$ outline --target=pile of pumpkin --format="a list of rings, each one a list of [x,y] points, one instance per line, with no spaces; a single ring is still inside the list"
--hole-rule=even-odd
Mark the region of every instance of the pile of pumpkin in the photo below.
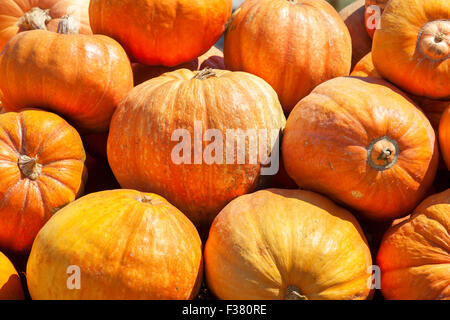
[[[189,299],[197,297],[202,283],[219,299],[369,299],[380,286],[385,299],[450,299],[450,3],[446,0],[356,1],[339,13],[324,0],[247,0],[232,14],[232,0],[120,0],[25,0],[0,0],[0,99],[4,109],[0,117],[0,247],[14,263],[0,253],[0,299],[21,299],[29,293],[32,299]],[[267,147],[276,156],[281,138],[281,166],[275,177],[261,174],[267,164],[259,157],[255,163],[227,164],[217,157],[213,163],[175,164],[173,132],[179,128],[192,135],[197,124],[223,134],[229,129],[278,131]],[[382,12],[378,28],[366,28],[373,12]],[[224,53],[212,45],[225,33]],[[210,148],[213,138],[200,136],[200,146]],[[22,283],[16,270],[22,271]]]

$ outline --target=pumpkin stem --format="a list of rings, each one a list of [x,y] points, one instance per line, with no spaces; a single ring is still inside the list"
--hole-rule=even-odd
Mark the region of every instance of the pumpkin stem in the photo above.
[[[213,69],[209,68],[205,68],[196,74],[193,78],[194,79],[203,80],[207,79],[211,77],[215,77],[216,75],[216,74]]]
[[[42,165],[38,163],[36,157],[32,158],[26,155],[22,155],[19,157],[18,164],[19,168],[23,175],[27,178],[32,180],[36,180],[38,178],[42,171]]]
[[[143,197],[138,200],[143,203],[153,204],[153,200],[152,197],[148,196],[149,195],[144,195]]]
[[[18,24],[19,29],[24,31],[27,30],[34,30],[38,29],[42,30],[46,30],[46,24],[51,20],[50,11],[49,9],[42,9],[39,7],[35,7],[27,12],[19,19]]]
[[[80,23],[73,18],[72,16],[66,15],[62,17],[58,24],[57,33],[64,34],[78,34],[80,26]]]
[[[383,171],[388,169],[392,167],[397,162],[400,151],[397,142],[393,140],[386,136],[373,140],[367,149],[367,161],[370,166],[374,169],[378,171]]]
[[[437,20],[426,23],[421,29],[418,36],[417,45],[418,51],[425,57],[430,60],[435,61],[442,61],[450,57],[450,36],[448,36],[450,33],[450,20]]]
[[[300,291],[298,287],[294,286],[290,285],[292,286],[288,286],[286,291],[285,300],[308,300],[308,298],[300,293]]]

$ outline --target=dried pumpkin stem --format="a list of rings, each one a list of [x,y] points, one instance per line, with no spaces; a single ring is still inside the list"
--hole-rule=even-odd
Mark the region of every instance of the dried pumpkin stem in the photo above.
[[[50,9],[42,9],[39,7],[34,7],[29,11],[24,14],[18,21],[18,27],[22,30],[34,30],[38,29],[42,30],[46,30],[46,24],[52,19],[50,15]]]
[[[288,286],[286,291],[285,300],[308,300],[308,298],[304,295],[301,294],[299,288],[291,285],[292,286]]]
[[[57,33],[64,34],[78,34],[80,26],[79,22],[75,20],[72,16],[66,15],[62,17],[58,24]]]
[[[433,61],[442,61],[448,59],[450,56],[450,37],[447,35],[450,34],[450,20],[436,20],[427,23],[422,27],[418,35],[417,44],[418,51],[426,58]]]
[[[388,169],[395,165],[397,161],[400,152],[398,144],[396,141],[386,136],[383,136],[371,142],[367,149],[367,161],[370,166],[374,169],[378,171],[383,171]],[[384,161],[384,164],[378,162],[375,160]],[[384,147],[380,149],[380,145],[384,145]],[[379,152],[378,155],[375,153]]]
[[[203,80],[207,79],[211,77],[215,77],[216,75],[216,74],[213,69],[209,68],[205,68],[196,74],[193,78],[194,79]]]
[[[42,171],[42,165],[38,163],[36,158],[32,158],[26,155],[22,155],[19,157],[18,164],[19,168],[23,175],[27,178],[32,180],[36,180],[38,178]]]

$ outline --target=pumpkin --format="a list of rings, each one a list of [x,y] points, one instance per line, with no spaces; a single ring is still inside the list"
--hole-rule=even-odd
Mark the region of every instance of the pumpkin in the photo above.
[[[339,14],[344,21],[349,31],[352,41],[352,69],[356,64],[356,63],[362,59],[365,55],[371,51],[372,43],[372,39],[368,35],[365,28],[365,20],[364,16],[365,12],[365,0],[358,0],[353,2],[340,11]]]
[[[352,44],[349,32],[342,20],[333,7],[324,0],[305,0],[301,1],[293,0],[246,0],[234,14],[225,34],[224,47],[224,58],[227,69],[235,71],[245,71],[256,75],[264,79],[274,88],[278,95],[285,112],[290,112],[297,102],[307,95],[319,84],[331,78],[348,75],[350,71],[352,58],[351,49]]]
[[[208,51],[211,46],[215,44],[222,34],[232,11],[232,0],[203,0],[199,1],[185,0],[146,0],[142,1],[128,0],[114,0],[110,1],[96,0],[91,0],[89,11],[91,27],[95,33],[107,35],[117,40],[125,49],[133,62],[137,62],[147,65],[160,65],[172,67],[192,60]]]
[[[365,11],[364,15],[365,25],[367,32],[371,38],[373,38],[375,31],[380,28],[381,24],[381,17],[387,4],[389,0],[365,0]]]
[[[272,153],[286,120],[275,91],[263,80],[248,73],[209,69],[194,72],[187,69],[181,69],[150,80],[134,88],[120,104],[112,119],[108,141],[108,161],[119,183],[124,188],[160,194],[184,213],[198,226],[209,226],[215,216],[227,203],[237,196],[251,192],[274,173],[277,152]],[[274,165],[266,165],[265,157],[273,159]],[[250,139],[260,146],[251,149]]]
[[[22,286],[20,278],[15,268],[9,259],[0,251],[0,300],[24,300],[24,295]]]
[[[153,66],[148,66],[141,64],[137,63],[133,63],[132,66],[134,78],[134,85],[136,86],[146,81],[159,76],[167,72],[169,72],[184,68],[194,71],[201,70],[206,68],[217,69],[225,69],[223,54],[219,49],[215,47],[211,47],[211,49],[203,55],[191,61],[175,67]]]
[[[439,138],[441,150],[444,159],[446,163],[449,170],[450,170],[450,105],[444,112],[441,119],[440,123],[439,132]]]
[[[21,252],[29,250],[36,235],[40,229],[45,223],[58,209],[71,202],[82,193],[86,174],[84,162],[85,154],[80,137],[76,130],[60,117],[49,112],[34,110],[29,110],[19,113],[10,112],[0,115],[0,248]]]
[[[69,15],[75,20],[72,31],[76,31],[82,34],[93,34],[89,25],[88,7],[89,5],[89,0],[2,0],[0,8],[0,51],[13,36],[20,32],[39,29],[56,32],[59,23],[62,17]]]
[[[378,73],[373,64],[371,52],[370,52],[362,58],[355,66],[353,70],[350,75],[350,76],[361,77],[376,77],[382,79],[381,75]]]
[[[416,208],[410,218],[395,225],[385,234],[377,256],[377,263],[381,270],[381,288],[383,295],[386,299],[405,300],[450,300],[450,250],[449,246],[450,240],[450,188],[441,193],[430,196]]]
[[[371,254],[364,235],[355,217],[323,196],[312,192],[300,190],[269,189],[242,196],[234,200],[221,211],[214,221],[205,248],[205,272],[207,285],[218,298],[228,300],[286,300],[365,299],[370,295],[371,261]]]
[[[195,227],[182,213],[160,196],[131,190],[113,190],[89,194],[61,210],[49,221],[39,233],[34,243],[27,265],[27,282],[31,297],[36,300],[160,300],[175,300],[191,299],[196,295],[202,280],[202,244]]]
[[[282,151],[286,171],[299,187],[322,193],[361,212],[366,217],[377,220],[391,220],[405,215],[421,201],[432,184],[437,170],[438,159],[437,140],[433,129],[424,114],[404,95],[386,82],[376,78],[341,77],[329,81],[317,87],[310,95],[299,102],[288,118],[283,138]]]
[[[35,30],[27,32],[19,33],[13,37],[0,56],[0,89],[3,93],[2,101],[6,110],[15,111],[30,107],[40,107],[59,114],[67,118],[71,123],[81,130],[86,131],[106,131],[113,113],[119,102],[133,86],[133,82],[131,65],[125,52],[116,41],[105,36],[99,35],[90,36],[84,35],[61,34],[43,30]],[[60,23],[60,32],[65,33],[72,23],[67,19],[63,19]],[[52,43],[50,47],[42,44]]]
[[[393,0],[388,2],[381,19],[381,28],[375,34],[373,42],[372,54],[375,67],[382,76],[410,94],[435,99],[450,100],[450,7],[447,0],[426,1],[408,0]]]

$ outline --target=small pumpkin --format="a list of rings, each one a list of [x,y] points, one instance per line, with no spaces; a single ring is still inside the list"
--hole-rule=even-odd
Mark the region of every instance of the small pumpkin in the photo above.
[[[359,211],[368,218],[379,220],[391,220],[407,214],[421,201],[432,184],[437,170],[438,158],[437,140],[434,131],[425,115],[408,99],[394,87],[382,80],[375,78],[342,77],[334,79],[320,85],[307,97],[300,101],[287,120],[283,138],[282,151],[285,168],[290,177],[301,187],[325,194]]]
[[[0,300],[24,300],[24,294],[20,278],[15,268],[9,259],[0,251]]]
[[[112,190],[87,195],[59,211],[44,227],[39,233],[34,243],[27,265],[27,282],[32,299],[39,300],[176,300],[192,299],[198,291],[202,280],[202,244],[195,227],[182,213],[160,196],[131,190]]]
[[[377,256],[377,263],[381,270],[381,288],[383,295],[386,299],[405,300],[450,300],[450,294],[450,196],[450,188],[441,193],[430,196],[416,208],[410,218],[396,224],[385,234]]]
[[[71,123],[81,130],[86,131],[106,131],[113,113],[119,102],[133,86],[133,78],[131,65],[125,52],[117,42],[110,38],[100,35],[78,35],[66,34],[70,28],[71,22],[67,19],[63,19],[60,23],[60,34],[44,30],[36,30],[20,33],[13,37],[0,56],[0,89],[3,93],[2,101],[6,110],[15,111],[30,107],[39,107],[59,114],[67,118]],[[52,43],[50,47],[44,44]]]
[[[365,299],[370,295],[371,255],[366,239],[356,218],[346,210],[338,206],[323,196],[312,192],[301,190],[268,189],[242,196],[234,200],[221,211],[214,221],[205,248],[205,270],[207,285],[218,298],[228,300],[328,300]]]
[[[365,14],[364,12],[365,27],[370,37],[373,38],[375,31],[380,28],[381,24],[381,17],[386,6],[389,0],[365,0]]]
[[[134,87],[146,81],[159,76],[165,73],[185,68],[194,71],[202,70],[206,68],[217,69],[225,69],[223,54],[219,49],[213,46],[210,50],[203,55],[189,62],[175,67],[153,66],[148,66],[141,64],[137,63],[133,63],[132,66],[134,78]]]
[[[0,8],[0,51],[13,36],[20,32],[31,30],[47,30],[55,32],[62,17],[69,16],[76,22],[72,25],[72,31],[82,34],[93,34],[89,25],[89,18],[88,14],[89,0],[2,0]]]
[[[352,69],[365,55],[371,51],[372,44],[372,40],[369,36],[366,31],[365,24],[365,0],[358,0],[351,3],[344,8],[339,12],[340,17],[343,19],[349,31],[352,41]]]
[[[372,54],[375,67],[382,76],[410,94],[435,99],[450,100],[450,7],[447,0],[428,1],[424,0],[390,0],[387,5],[381,18],[381,27],[374,35]]]
[[[279,153],[272,153],[286,120],[275,91],[263,80],[248,73],[209,69],[194,72],[186,69],[181,69],[150,80],[134,88],[120,104],[112,119],[108,141],[108,161],[118,181],[123,188],[132,189],[160,194],[184,213],[198,226],[209,226],[215,216],[228,202],[240,195],[253,191],[258,186],[264,184],[264,177],[268,178],[276,164],[265,171],[264,157],[269,158]],[[247,141],[253,137],[261,149],[247,147]],[[241,137],[246,145],[239,144]],[[260,137],[255,138],[252,132]]]
[[[439,129],[439,138],[441,150],[444,160],[447,165],[447,167],[450,171],[450,105],[444,112],[441,118]]]
[[[285,112],[290,112],[297,102],[307,95],[319,84],[335,77],[349,75],[352,56],[352,43],[349,31],[336,11],[330,4],[323,0],[247,0],[235,11],[225,34],[224,47],[224,56],[227,69],[235,71],[245,71],[256,75],[267,81],[274,88],[278,95]]]
[[[117,40],[125,49],[133,62],[137,62],[147,65],[161,65],[171,67],[191,61],[206,52],[215,44],[222,34],[232,11],[232,0],[200,0],[196,1],[188,0],[147,0],[143,1],[129,0],[114,0],[110,1],[96,0],[91,0],[89,9],[90,21],[94,33],[107,35]]]
[[[355,66],[352,72],[351,72],[350,76],[361,77],[376,77],[382,79],[381,75],[378,72],[373,65],[372,56],[371,52],[370,52],[362,58]]]
[[[49,112],[34,110],[29,110],[19,113],[10,112],[0,115],[0,248],[20,252],[29,250],[36,235],[40,229],[57,210],[72,201],[83,192],[84,181],[86,177],[85,160],[85,154],[80,137],[76,130],[60,117]]]

